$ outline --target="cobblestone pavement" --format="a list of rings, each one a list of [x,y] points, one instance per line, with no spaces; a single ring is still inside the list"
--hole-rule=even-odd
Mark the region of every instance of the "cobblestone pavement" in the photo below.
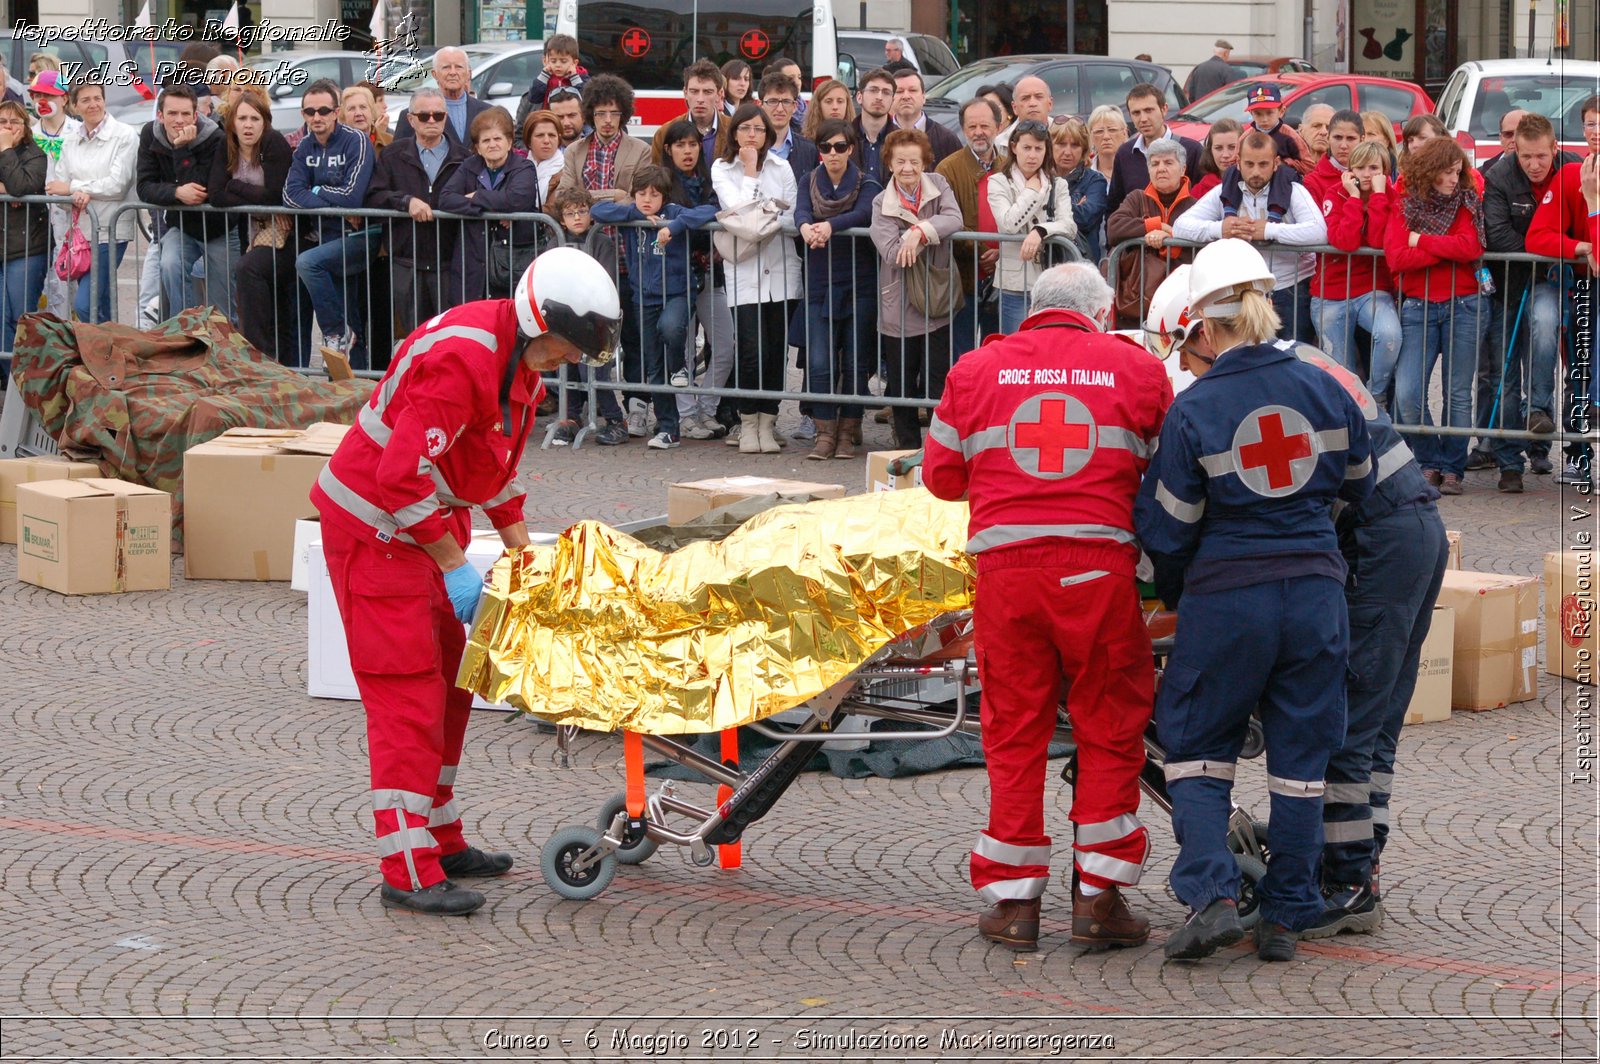
[[[1164,884],[1175,848],[1160,809],[1146,809],[1155,851],[1135,904],[1156,926],[1147,948],[1086,955],[1068,945],[1066,882],[1051,887],[1041,952],[1023,958],[979,942],[965,864],[987,803],[985,774],[966,769],[895,781],[804,775],[747,837],[742,870],[696,869],[669,851],[620,872],[606,893],[586,904],[559,900],[538,877],[538,850],[557,828],[591,820],[620,783],[620,743],[598,735],[579,740],[571,769],[553,765],[553,737],[492,713],[475,715],[459,782],[472,838],[516,851],[515,873],[487,885],[489,906],[468,920],[437,920],[393,914],[378,906],[359,705],[306,697],[305,598],[281,584],[186,582],[178,565],[170,593],[70,599],[14,581],[14,547],[0,547],[0,676],[0,952],[0,1058],[9,1059],[766,1059],[1297,1058],[1595,1059],[1597,991],[1594,787],[1564,783],[1577,755],[1569,726],[1580,688],[1544,677],[1537,701],[1407,729],[1384,892],[1389,919],[1379,934],[1304,944],[1295,963],[1265,967],[1242,945],[1198,965],[1163,965],[1159,946],[1184,915]],[[667,482],[754,470],[861,486],[863,463],[743,456],[717,443],[654,454],[636,441],[620,450],[538,451],[529,457],[531,523],[552,531],[581,516],[623,521],[662,513]],[[1448,527],[1463,529],[1466,567],[1534,575],[1572,516],[1547,477],[1520,498],[1496,495],[1491,474],[1472,474],[1467,495],[1442,502]],[[1069,870],[1065,789],[1050,796],[1060,874]],[[1267,808],[1260,764],[1241,771],[1240,803]],[[868,422],[869,441],[887,447],[886,428]]]

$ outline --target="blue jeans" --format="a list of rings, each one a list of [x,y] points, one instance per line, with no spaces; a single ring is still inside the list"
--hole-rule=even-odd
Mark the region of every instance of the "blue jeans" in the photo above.
[[[1030,298],[1027,292],[1010,292],[1001,290],[999,302],[999,320],[1000,332],[1008,334],[1016,332],[1028,314]]]
[[[96,323],[109,321],[111,317],[111,292],[116,283],[115,271],[120,265],[127,247],[127,241],[117,241],[114,245],[102,243],[96,246],[94,268],[97,273],[95,279],[99,289],[95,301],[97,305],[91,313],[90,274],[78,280],[74,300],[74,309],[79,321]],[[114,246],[114,263],[111,257]]]
[[[0,364],[0,368],[8,377],[10,366],[9,352],[13,349],[19,316],[37,310],[43,288],[48,255],[42,252],[35,255],[17,258],[0,263],[0,328],[3,332],[3,349],[8,355]]]
[[[1314,297],[1310,301],[1311,315],[1321,339],[1321,347],[1346,368],[1355,370],[1357,366],[1354,348],[1354,334],[1357,327],[1364,329],[1372,336],[1372,354],[1368,385],[1372,395],[1382,397],[1392,388],[1395,367],[1398,361],[1402,343],[1401,321],[1389,292],[1375,291],[1347,300],[1332,300]]]
[[[1530,414],[1537,409],[1554,418],[1554,386],[1561,315],[1565,297],[1561,284],[1537,283],[1529,289],[1525,300],[1520,296],[1509,303],[1499,297],[1491,298],[1485,353],[1480,362],[1480,385],[1490,385],[1479,397],[1478,426],[1525,431]],[[1499,469],[1523,471],[1525,457],[1548,457],[1551,443],[1545,441],[1493,440],[1489,447]],[[1481,373],[1488,361],[1493,364],[1490,374]]]
[[[644,303],[639,314],[642,336],[645,383],[656,385],[665,384],[674,372],[683,368],[689,321],[689,298],[686,294],[671,296],[659,304]],[[658,429],[678,436],[679,424],[676,396],[668,392],[650,392],[650,400],[654,408]]]
[[[235,234],[230,230],[208,241],[202,241],[172,225],[161,238],[159,246],[161,289],[165,305],[163,319],[173,316],[180,310],[197,305],[192,268],[197,260],[204,259],[207,303],[221,311],[230,320],[234,319],[233,275],[239,256]]]
[[[877,297],[874,291],[864,288],[837,310],[832,302],[807,302],[805,343],[807,372],[805,390],[815,393],[848,396],[869,396],[868,383],[879,361],[876,315]],[[816,420],[831,421],[840,418],[861,419],[862,407],[858,404],[836,404],[812,401],[812,415]]]
[[[351,234],[338,240],[325,242],[303,252],[296,258],[296,270],[309,295],[317,322],[326,338],[335,340],[346,333],[348,291],[346,285],[347,278],[366,272],[368,244],[378,238],[364,234]]]
[[[1473,379],[1477,365],[1478,344],[1489,319],[1483,297],[1477,294],[1435,301],[1405,296],[1400,309],[1403,338],[1395,385],[1396,422],[1402,425],[1423,425],[1426,411],[1428,383],[1442,353],[1445,406],[1440,424],[1458,428],[1472,428]],[[1422,469],[1463,475],[1469,443],[1466,436],[1437,436],[1408,433],[1407,438]]]
[[[1290,288],[1275,289],[1271,297],[1274,308],[1282,320],[1282,325],[1277,335],[1281,339],[1294,340],[1310,344],[1316,344],[1315,333],[1313,329],[1309,277]]]

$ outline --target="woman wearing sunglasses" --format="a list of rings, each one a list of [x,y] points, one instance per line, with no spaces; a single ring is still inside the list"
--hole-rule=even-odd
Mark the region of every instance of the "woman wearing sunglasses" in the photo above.
[[[997,284],[1000,291],[1000,327],[1005,334],[1016,331],[1028,312],[1028,292],[1047,262],[1043,242],[1054,235],[1072,239],[1077,233],[1069,181],[1056,175],[1048,130],[1042,122],[1028,118],[1015,124],[1006,154],[989,178],[986,197],[1001,234],[1025,234],[1022,240],[1001,242]]]
[[[878,363],[876,257],[870,240],[841,233],[871,225],[873,202],[882,191],[882,184],[863,172],[851,158],[858,140],[853,126],[843,119],[826,119],[816,126],[820,164],[801,182],[794,218],[807,251],[806,312],[795,321],[799,333],[790,339],[804,353],[808,391],[849,396],[868,396],[868,382]],[[808,459],[854,458],[860,439],[862,408],[857,404],[812,403],[817,438]]]

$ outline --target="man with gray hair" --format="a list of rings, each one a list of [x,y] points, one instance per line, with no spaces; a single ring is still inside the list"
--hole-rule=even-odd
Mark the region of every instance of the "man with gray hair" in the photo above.
[[[1190,100],[1196,100],[1239,79],[1241,73],[1228,62],[1234,46],[1224,38],[1214,41],[1214,54],[1193,69],[1185,85],[1185,92]]]
[[[1050,880],[1051,838],[1047,835],[1043,801],[1047,752],[1064,694],[1078,752],[1073,798],[1072,942],[1093,949],[1141,945],[1148,937],[1149,921],[1131,913],[1120,891],[1137,883],[1148,852],[1148,834],[1136,816],[1146,728],[1153,703],[1153,665],[1134,575],[1139,553],[1133,534],[1133,504],[1173,394],[1163,364],[1131,341],[1102,332],[1111,292],[1091,265],[1073,262],[1044,271],[1034,286],[1034,310],[1015,334],[992,340],[955,363],[929,428],[923,467],[924,484],[939,498],[969,501],[968,551],[975,557],[979,578],[974,615],[979,666],[984,675],[983,742],[992,793],[988,823],[975,842],[970,863],[971,882],[991,908],[977,921],[982,937],[1019,952],[1037,948],[1042,896]]]
[[[451,144],[465,146],[467,134],[473,118],[494,106],[469,95],[471,73],[467,53],[459,47],[449,46],[438,49],[433,56],[432,67],[435,80],[444,98],[447,117],[443,134]],[[399,114],[394,131],[395,140],[415,136],[415,128],[408,120],[408,110]]]
[[[444,266],[451,261],[460,232],[460,223],[435,221],[441,190],[469,154],[463,145],[446,140],[446,100],[441,90],[427,86],[413,93],[405,119],[411,136],[395,139],[379,156],[365,201],[367,207],[408,212],[411,220],[387,223],[387,240],[394,283],[394,304],[404,336],[440,311],[440,277]]]

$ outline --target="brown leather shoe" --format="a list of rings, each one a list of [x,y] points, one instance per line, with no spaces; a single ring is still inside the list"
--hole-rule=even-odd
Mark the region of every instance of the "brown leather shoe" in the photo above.
[[[1041,903],[1039,898],[1023,900],[1003,900],[979,917],[979,930],[983,937],[1019,952],[1031,952],[1037,949]]]
[[[1095,950],[1142,945],[1147,941],[1150,927],[1148,919],[1132,914],[1117,888],[1109,888],[1091,897],[1084,896],[1075,883],[1073,894],[1073,913],[1071,942]]]

